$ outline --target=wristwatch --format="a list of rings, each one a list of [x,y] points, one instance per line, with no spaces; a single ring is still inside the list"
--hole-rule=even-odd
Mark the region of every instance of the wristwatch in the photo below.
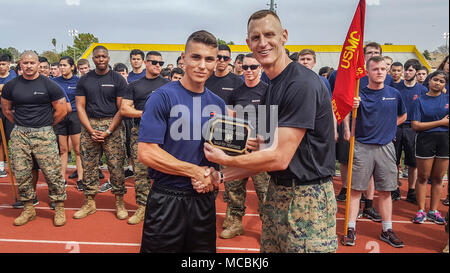
[[[223,183],[224,181],[224,176],[222,171],[218,171],[219,175],[219,184]]]
[[[108,130],[110,129],[107,129],[106,132],[108,135],[109,136],[113,133]]]

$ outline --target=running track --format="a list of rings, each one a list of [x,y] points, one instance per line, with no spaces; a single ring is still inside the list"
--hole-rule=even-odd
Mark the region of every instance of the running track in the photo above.
[[[84,219],[75,220],[71,217],[82,205],[84,198],[83,192],[77,191],[75,180],[67,179],[69,185],[66,189],[68,198],[65,203],[67,223],[62,227],[53,227],[53,212],[49,207],[47,186],[41,172],[37,188],[37,195],[40,203],[36,206],[37,218],[23,226],[17,227],[13,226],[14,219],[20,215],[22,209],[14,209],[11,205],[14,201],[8,176],[0,179],[0,253],[139,253],[142,228],[142,222],[134,226],[127,224],[127,220],[118,220],[115,216],[114,197],[109,191],[105,193],[99,193],[96,198],[97,212]],[[410,222],[416,210],[416,205],[404,201],[407,189],[407,181],[402,179],[403,184],[401,188],[402,200],[393,202],[393,226],[396,233],[405,243],[405,248],[396,249],[378,239],[381,229],[381,223],[376,223],[364,218],[358,220],[356,245],[352,247],[342,246],[339,242],[338,253],[440,253],[449,235],[444,232],[444,226],[440,226],[430,222],[419,225]],[[257,199],[253,185],[250,181],[247,187],[246,214],[243,219],[245,234],[225,241],[218,236],[222,230],[221,226],[225,216],[226,205],[222,200],[223,184],[216,202],[217,212],[217,253],[259,253],[260,244],[261,222],[257,213]],[[135,203],[134,195],[133,178],[127,178],[126,185],[128,192],[125,197],[125,204],[131,217],[137,207]],[[339,209],[337,216],[337,232],[339,239],[343,236],[345,206],[345,202],[338,202]],[[340,177],[334,177],[335,187],[338,193],[341,184]],[[445,198],[448,191],[446,179],[441,200]],[[449,208],[441,204],[439,209],[444,216]],[[109,172],[104,171],[106,178]],[[67,176],[73,171],[69,169]]]

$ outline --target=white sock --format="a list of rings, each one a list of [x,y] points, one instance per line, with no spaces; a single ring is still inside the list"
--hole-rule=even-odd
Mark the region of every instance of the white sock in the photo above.
[[[392,229],[392,222],[390,221],[382,221],[382,228],[383,232],[385,232],[389,229]]]
[[[356,222],[349,221],[348,224],[348,228],[352,228],[356,230]]]

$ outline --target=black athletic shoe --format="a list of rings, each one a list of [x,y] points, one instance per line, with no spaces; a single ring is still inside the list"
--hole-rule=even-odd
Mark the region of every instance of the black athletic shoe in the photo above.
[[[100,168],[99,170],[99,179],[104,179],[105,177]]]
[[[449,198],[448,194],[446,198],[442,203],[444,204],[442,205],[449,206]]]
[[[82,180],[77,180],[77,190],[80,191],[84,191],[84,186]]]
[[[351,246],[353,246],[355,244],[356,238],[356,232],[354,228],[348,228],[347,231],[347,236],[344,236],[341,241],[342,245]]]
[[[17,202],[12,205],[13,208],[19,209],[24,208],[23,203],[20,201]],[[39,204],[39,202],[36,196],[33,200],[33,206],[35,206]]]
[[[388,243],[392,246],[398,248],[404,247],[404,243],[398,238],[392,230],[393,229],[389,229],[385,232],[382,232],[380,236],[380,239],[383,241]]]
[[[133,176],[134,174],[134,172],[132,170],[128,169],[127,168],[124,172],[125,178],[128,178]]]
[[[408,191],[407,198],[406,196],[406,201],[414,204],[418,204],[417,202],[415,190],[411,191]]]
[[[346,201],[347,189],[343,187],[340,192],[336,197],[336,201],[344,202]]]
[[[382,219],[380,215],[376,210],[374,207],[373,207],[366,209],[365,207],[363,211],[363,216],[372,220],[376,222],[380,222]]]
[[[69,179],[74,179],[78,178],[78,174],[76,169],[73,173],[68,176]]]
[[[391,197],[393,202],[394,201],[401,200],[401,196],[399,188],[397,188],[397,189],[391,192]]]

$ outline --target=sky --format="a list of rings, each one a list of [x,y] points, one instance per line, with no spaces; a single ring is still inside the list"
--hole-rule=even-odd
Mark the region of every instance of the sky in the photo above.
[[[99,42],[112,43],[183,44],[192,32],[202,29],[208,30],[218,38],[238,44],[245,44],[247,20],[252,13],[258,10],[268,8],[269,0],[139,0],[1,0],[0,26],[1,30],[0,48],[15,47],[20,51],[32,49],[40,53],[46,50],[53,50],[51,41],[54,37],[57,42],[56,48],[58,52],[72,44],[72,39],[67,32],[71,29],[75,29],[80,33],[91,33],[98,37]],[[422,53],[426,49],[432,51],[445,44],[444,33],[449,31],[449,0],[366,0],[365,41],[375,41],[383,44],[387,42],[397,45],[406,44],[415,44]],[[359,0],[275,0],[277,13],[289,34],[288,45],[338,45],[343,43]]]

